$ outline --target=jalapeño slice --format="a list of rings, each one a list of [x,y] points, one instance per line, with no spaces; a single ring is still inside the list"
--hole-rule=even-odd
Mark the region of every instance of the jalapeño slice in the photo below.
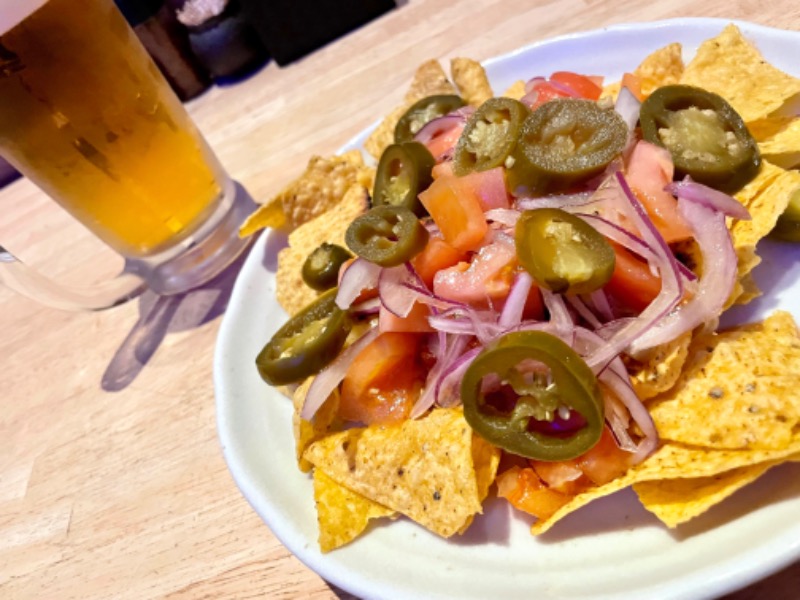
[[[358,256],[384,267],[397,266],[411,259],[425,248],[430,234],[412,211],[400,206],[382,205],[374,207],[354,220],[347,229],[345,239],[347,246]]]
[[[381,156],[376,173],[374,189],[372,201],[374,206],[386,205],[401,206],[410,210],[420,217],[424,216],[427,212],[418,198],[418,194],[428,188],[432,181],[432,170],[435,165],[435,159],[423,144],[414,141],[388,146]]]
[[[337,285],[339,271],[342,265],[353,256],[350,252],[338,245],[324,242],[309,254],[302,266],[301,275],[304,282],[310,287],[318,291],[325,291]]]
[[[680,177],[688,175],[697,181],[729,193],[735,192],[755,176],[761,161],[757,144],[748,130],[742,118],[727,101],[718,95],[699,88],[685,85],[669,85],[657,89],[643,102],[640,113],[640,121],[643,138],[670,150],[675,166],[676,174]]]
[[[559,191],[599,173],[616,157],[620,155],[627,141],[628,127],[616,110],[601,108],[595,101],[573,98],[564,98],[550,101],[540,106],[526,119],[507,174],[508,187],[513,195],[538,195],[548,192]]]
[[[560,339],[542,331],[525,331],[506,334],[480,352],[467,369],[462,381],[461,392],[465,417],[473,430],[491,443],[511,453],[538,460],[557,461],[575,458],[593,447],[600,439],[604,422],[603,400],[596,378],[589,367],[577,353]]]
[[[483,103],[469,119],[456,146],[453,164],[454,173],[459,177],[475,171],[483,171],[504,165],[516,146],[522,125],[530,111],[523,103],[510,98],[492,98]]]
[[[398,121],[394,131],[394,143],[400,143],[412,141],[417,133],[429,122],[465,106],[465,101],[457,95],[433,95],[421,99],[411,106],[401,117]]]
[[[257,356],[256,363],[260,376],[271,385],[284,385],[298,382],[320,371],[335,358],[343,347],[352,325],[348,314],[335,305],[336,287],[325,293],[292,318],[277,331]]]
[[[605,285],[613,274],[615,263],[615,252],[606,239],[587,223],[578,217],[559,209],[543,208],[524,211],[517,223],[515,231],[515,242],[518,260],[540,286],[557,293],[582,294],[594,291]]]

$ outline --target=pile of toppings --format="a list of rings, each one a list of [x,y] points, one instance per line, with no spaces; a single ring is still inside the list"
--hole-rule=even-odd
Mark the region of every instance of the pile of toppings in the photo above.
[[[515,507],[538,517],[532,531],[539,534],[588,501],[633,484],[644,505],[672,527],[704,511],[779,462],[800,458],[798,373],[783,374],[786,365],[800,364],[800,341],[792,316],[778,312],[762,324],[720,333],[713,331],[723,310],[758,296],[750,271],[760,262],[754,247],[782,219],[778,232],[794,231],[792,204],[800,204],[800,174],[788,156],[800,163],[800,136],[791,137],[796,119],[774,112],[800,91],[800,82],[768,64],[733,25],[701,46],[685,68],[676,43],[655,52],[620,82],[604,87],[600,77],[561,72],[517,83],[497,97],[476,62],[457,58],[452,67],[457,91],[435,61],[421,66],[404,105],[390,115],[364,145],[379,161],[373,177],[358,155],[349,154],[340,168],[344,175],[317,193],[316,203],[334,208],[324,213],[286,203],[287,191],[250,218],[244,230],[294,223],[288,247],[279,254],[278,300],[293,316],[266,345],[255,361],[261,375],[270,385],[291,386],[300,469],[313,469],[322,550],[331,550],[357,537],[372,519],[403,514],[444,537],[465,531],[492,488]],[[769,81],[769,94],[742,94],[744,77],[748,87]],[[327,160],[316,158],[304,177],[321,180],[313,168]],[[693,481],[694,486],[668,486],[675,479]],[[289,187],[303,189],[303,177]]]

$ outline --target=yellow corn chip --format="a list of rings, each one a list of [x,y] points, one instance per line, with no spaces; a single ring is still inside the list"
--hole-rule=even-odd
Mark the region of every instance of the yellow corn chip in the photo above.
[[[768,159],[772,162],[786,169],[797,167],[800,163],[800,117],[796,117],[786,123],[784,127],[759,143],[759,147],[763,157]]]
[[[347,228],[354,218],[369,209],[369,195],[363,186],[357,184],[349,188],[336,209],[321,215],[295,229],[288,237],[289,246],[278,253],[278,269],[276,273],[276,296],[279,303],[289,314],[295,314],[318,296],[318,292],[307,286],[302,279],[301,270],[303,263],[311,252],[324,242],[345,246],[344,236]]]
[[[394,141],[394,130],[399,120],[414,103],[427,96],[438,95],[455,94],[456,90],[448,80],[446,74],[437,60],[430,60],[420,66],[416,72],[403,103],[392,111],[371,134],[364,143],[364,147],[374,158],[379,159],[384,150]]]
[[[300,415],[308,390],[314,378],[310,377],[297,387],[292,396],[294,410],[293,415],[293,427],[295,438],[295,449],[299,469],[303,472],[309,472],[312,465],[303,458],[304,451],[313,443],[327,434],[336,421],[339,401],[339,392],[337,388],[315,414],[313,423],[303,419]]]
[[[518,80],[511,85],[503,94],[504,97],[512,98],[518,100],[522,98],[526,94],[525,85],[525,81],[522,80]]]
[[[255,211],[240,228],[239,235],[245,237],[265,227],[282,228],[290,231],[318,216],[339,203],[348,189],[357,183],[371,190],[375,169],[365,166],[360,151],[352,150],[340,155],[325,158],[317,156],[311,158],[305,171],[300,177],[291,183],[274,198]]]
[[[682,443],[719,448],[781,449],[791,442],[794,430],[800,422],[800,390],[797,385],[800,374],[800,342],[795,323],[789,313],[777,312],[762,323],[739,328],[718,334],[702,335],[692,342],[686,367],[675,387],[652,402],[648,407],[662,438]]]
[[[451,60],[451,73],[455,84],[462,98],[471,106],[478,107],[494,95],[484,69],[479,62],[466,58],[455,58]]]
[[[470,517],[482,511],[480,493],[473,459],[474,436],[460,409],[436,409],[422,419],[405,421],[401,425],[351,429],[327,436],[308,448],[304,457],[337,482],[384,506],[401,513],[441,536],[448,537],[458,532]]]
[[[601,100],[607,98],[613,101],[615,101],[621,89],[621,81],[617,81],[605,85],[602,90],[601,95]]]
[[[632,486],[643,506],[669,527],[673,528],[703,513],[749,483],[751,483],[780,461],[767,461],[762,463],[741,467],[711,476],[690,478],[670,479],[636,483]]]
[[[778,134],[790,124],[794,119],[794,117],[784,116],[770,116],[747,123],[747,128],[756,141],[761,142],[765,141]]]
[[[672,43],[655,51],[646,57],[633,73],[640,77],[642,93],[646,96],[650,94],[659,87],[678,83],[684,71],[684,64],[682,58],[682,47],[680,43]]]
[[[383,517],[392,517],[395,512],[340,485],[330,478],[322,471],[315,469],[313,478],[314,482],[314,493],[319,529],[319,545],[323,553],[331,551],[352,541],[365,530],[370,520]]]
[[[781,71],[766,61],[758,50],[743,37],[737,26],[730,24],[719,35],[702,43],[695,56],[685,69],[680,83],[699,87],[718,94],[727,100],[746,122],[763,118],[779,108],[790,98],[800,92],[800,80]]]
[[[800,450],[800,435],[797,435],[787,447],[777,450],[718,450],[665,441],[660,448],[643,462],[630,469],[625,475],[604,485],[593,488],[577,495],[549,518],[535,522],[531,529],[532,534],[539,535],[550,529],[556,522],[590,502],[640,482],[668,479],[708,477],[737,468],[772,461],[787,461]]]
[[[673,386],[680,376],[682,368],[688,355],[688,349],[692,335],[690,331],[670,342],[657,347],[631,377],[632,386],[641,400],[646,400],[668,390]]]

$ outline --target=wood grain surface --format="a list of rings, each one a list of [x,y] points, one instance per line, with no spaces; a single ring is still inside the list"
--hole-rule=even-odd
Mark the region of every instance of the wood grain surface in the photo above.
[[[226,468],[217,439],[211,371],[215,339],[236,273],[235,266],[206,287],[185,296],[167,299],[148,295],[103,313],[71,313],[43,308],[0,287],[0,387],[3,407],[0,417],[0,598],[22,599],[191,598],[352,598],[309,571],[278,542],[240,494]],[[548,37],[620,23],[690,16],[723,17],[800,30],[800,5],[794,0],[683,0],[636,2],[629,0],[414,0],[283,70],[271,64],[240,84],[209,90],[188,108],[233,177],[244,185],[256,199],[265,200],[301,170],[311,153],[329,154],[398,103],[416,65],[429,58],[461,55],[484,59]],[[52,275],[71,282],[98,279],[119,269],[119,260],[86,235],[25,180],[0,191],[0,240]],[[732,600],[797,597],[800,586],[800,563],[728,597]]]

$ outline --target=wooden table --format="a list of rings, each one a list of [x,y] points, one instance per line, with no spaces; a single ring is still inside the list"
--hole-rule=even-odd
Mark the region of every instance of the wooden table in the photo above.
[[[151,294],[107,312],[74,314],[40,307],[0,288],[0,353],[3,357],[0,384],[3,396],[0,434],[0,598],[24,598],[346,598],[350,595],[332,588],[286,551],[242,498],[224,464],[217,439],[211,371],[215,339],[236,270],[181,301],[156,301]],[[270,66],[236,86],[212,90],[191,104],[189,109],[230,172],[258,199],[266,199],[299,171],[311,153],[328,154],[398,103],[416,65],[428,58],[460,55],[483,59],[547,37],[618,23],[687,16],[735,18],[800,30],[800,11],[795,0],[732,3],[725,0],[653,2],[578,0],[415,0],[289,67]],[[35,258],[48,262],[48,271],[71,281],[112,272],[120,263],[78,232],[69,248],[49,243],[48,227],[69,227],[67,219],[52,210],[35,188],[23,180],[0,192],[3,215],[2,236],[22,236]],[[800,590],[800,563],[729,598],[791,598]]]

